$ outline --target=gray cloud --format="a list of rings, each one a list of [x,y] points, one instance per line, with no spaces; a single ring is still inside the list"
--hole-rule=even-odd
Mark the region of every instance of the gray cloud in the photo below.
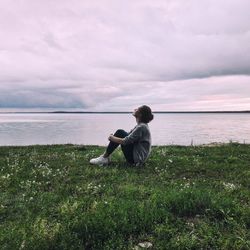
[[[83,102],[81,98],[77,97],[77,95],[67,94],[60,91],[43,89],[38,91],[34,90],[21,90],[8,92],[2,91],[0,94],[0,108],[31,108],[29,109],[39,108],[43,109],[50,108],[60,109],[61,108],[87,108],[87,105]]]
[[[249,12],[250,2],[246,0],[198,1],[192,0],[182,1],[178,0],[134,1],[130,2],[106,0],[102,2],[96,1],[62,1],[2,0],[0,4],[0,107],[31,108],[73,108],[87,110],[127,110],[142,103],[148,103],[156,109],[180,110],[187,109],[250,109],[246,94],[248,90],[250,70],[250,17]]]

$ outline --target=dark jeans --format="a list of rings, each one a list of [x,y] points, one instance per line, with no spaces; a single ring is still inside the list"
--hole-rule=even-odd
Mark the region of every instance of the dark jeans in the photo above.
[[[127,161],[127,162],[132,164],[134,163],[133,154],[133,144],[130,144],[126,145],[121,145],[121,148],[124,155]],[[109,156],[119,145],[118,143],[112,142],[110,140],[110,142],[107,147],[106,152]],[[121,129],[119,129],[115,132],[114,136],[121,138],[125,138],[128,134],[127,132]]]

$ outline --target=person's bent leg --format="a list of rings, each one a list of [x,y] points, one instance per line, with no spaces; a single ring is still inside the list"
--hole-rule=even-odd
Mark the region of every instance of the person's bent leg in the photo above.
[[[131,164],[135,163],[134,162],[133,153],[133,149],[134,145],[133,143],[131,144],[125,145],[121,145],[121,148],[125,157],[127,162]]]
[[[111,141],[110,142],[107,147],[106,150],[106,151],[103,156],[106,157],[107,157],[112,154],[115,149],[119,146],[119,144]],[[127,132],[121,129],[118,129],[114,134],[114,136],[121,138],[125,138],[128,134]]]

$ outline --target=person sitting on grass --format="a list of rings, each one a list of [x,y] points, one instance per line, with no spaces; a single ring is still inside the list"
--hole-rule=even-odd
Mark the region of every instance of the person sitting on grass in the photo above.
[[[142,164],[146,161],[150,154],[151,150],[151,134],[148,125],[149,122],[153,120],[154,117],[149,106],[144,105],[134,110],[133,115],[136,119],[137,125],[128,133],[122,129],[118,129],[115,133],[110,135],[108,138],[110,142],[109,143],[104,154],[96,158],[91,159],[90,162],[92,164],[101,166],[110,164],[110,156],[116,148],[120,145],[123,153],[126,159],[127,163],[138,166]]]

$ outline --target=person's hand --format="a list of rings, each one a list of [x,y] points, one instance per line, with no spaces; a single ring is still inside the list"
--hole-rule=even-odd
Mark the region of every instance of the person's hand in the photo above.
[[[110,134],[110,136],[108,138],[109,141],[112,141],[113,135],[114,134]]]

